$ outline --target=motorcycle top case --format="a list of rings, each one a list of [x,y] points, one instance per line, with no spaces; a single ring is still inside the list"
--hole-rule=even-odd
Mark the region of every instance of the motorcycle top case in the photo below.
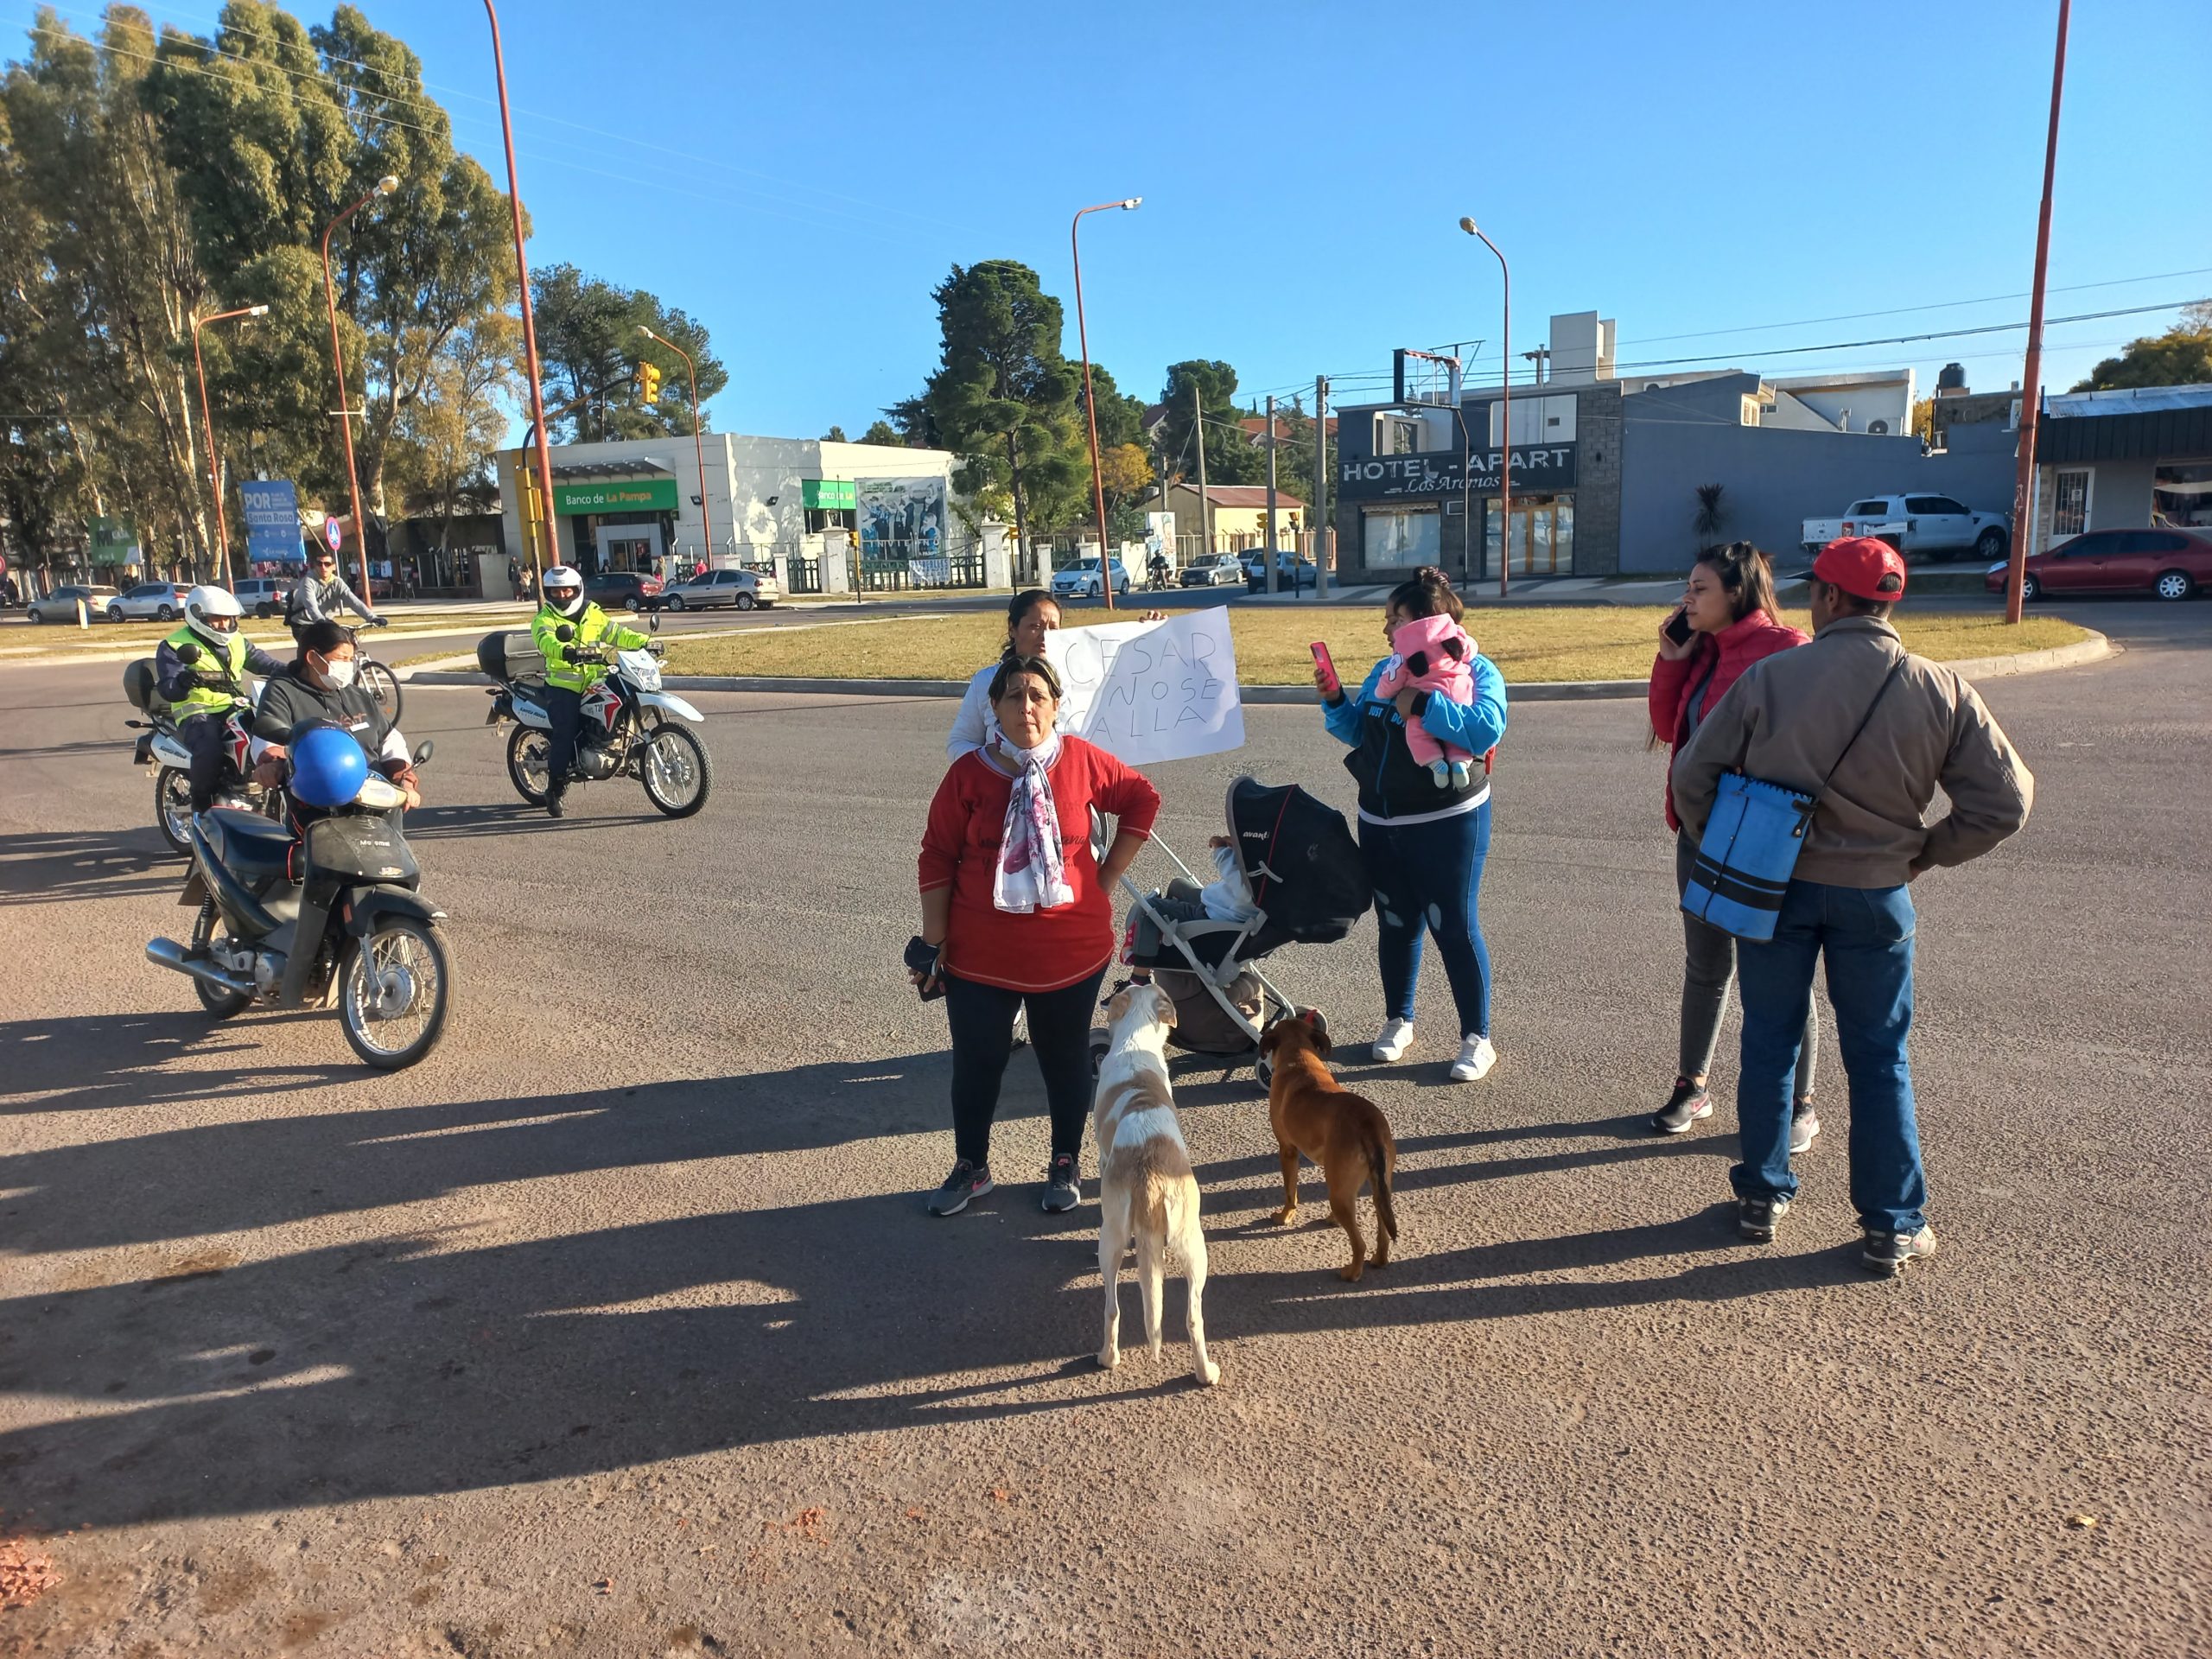
[[[307,837],[309,863],[319,871],[365,880],[412,886],[419,878],[419,870],[404,837],[380,814],[347,814],[318,820],[308,826]]]

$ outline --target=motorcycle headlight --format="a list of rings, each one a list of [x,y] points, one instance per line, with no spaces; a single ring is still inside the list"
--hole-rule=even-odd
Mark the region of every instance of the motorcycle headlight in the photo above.
[[[371,772],[364,780],[354,798],[354,804],[372,810],[385,810],[402,805],[405,800],[404,793],[377,772]]]

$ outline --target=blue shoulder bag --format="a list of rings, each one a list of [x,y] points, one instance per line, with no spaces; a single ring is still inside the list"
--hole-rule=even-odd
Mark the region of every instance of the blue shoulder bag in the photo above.
[[[1765,943],[1773,938],[1780,908],[1816,805],[1908,659],[1901,652],[1853,733],[1814,793],[1808,794],[1732,772],[1721,777],[1680,905],[1685,912],[1740,939]]]

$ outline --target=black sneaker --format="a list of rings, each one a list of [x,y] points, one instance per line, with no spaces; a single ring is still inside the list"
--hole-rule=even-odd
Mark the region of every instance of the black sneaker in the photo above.
[[[1713,1109],[1708,1086],[1678,1077],[1673,1093],[1665,1107],[1650,1117],[1649,1125],[1656,1132],[1675,1135],[1687,1132],[1694,1122],[1710,1116]]]
[[[1771,1243],[1777,1223],[1789,1211],[1790,1201],[1788,1198],[1738,1198],[1738,1228],[1743,1237],[1755,1243]]]
[[[1063,1212],[1075,1208],[1080,1201],[1079,1176],[1076,1160],[1070,1154],[1061,1154],[1055,1157],[1048,1166],[1046,1184],[1040,1198],[1040,1208],[1047,1213]]]
[[[950,1217],[964,1210],[971,1200],[993,1192],[994,1183],[987,1166],[979,1166],[963,1159],[956,1162],[945,1180],[928,1198],[926,1207],[931,1216]]]
[[[1908,1262],[1933,1257],[1938,1245],[1933,1227],[1924,1224],[1917,1233],[1904,1234],[1873,1229],[1865,1230],[1862,1262],[1872,1271],[1884,1277],[1893,1276]]]

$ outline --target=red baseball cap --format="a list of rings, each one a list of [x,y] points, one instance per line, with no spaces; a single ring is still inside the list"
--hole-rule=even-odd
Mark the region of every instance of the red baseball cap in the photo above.
[[[1899,552],[1886,543],[1864,537],[1840,538],[1823,546],[1811,569],[1799,576],[1832,584],[1847,593],[1870,601],[1893,601],[1903,597],[1906,584],[1906,566]]]

